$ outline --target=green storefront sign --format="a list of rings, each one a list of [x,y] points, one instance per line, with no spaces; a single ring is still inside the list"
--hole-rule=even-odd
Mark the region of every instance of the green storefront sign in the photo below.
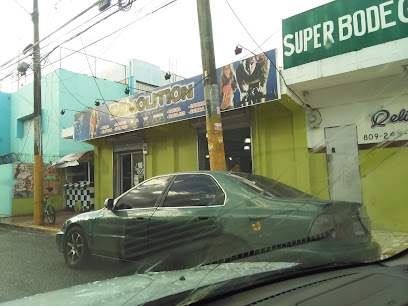
[[[408,0],[337,0],[282,21],[284,65],[286,69],[337,55],[359,50],[368,47],[408,37]]]

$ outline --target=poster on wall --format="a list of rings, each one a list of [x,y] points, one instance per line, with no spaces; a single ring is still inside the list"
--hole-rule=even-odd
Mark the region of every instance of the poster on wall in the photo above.
[[[17,164],[13,164],[13,175],[14,183],[13,194],[13,198],[34,198],[34,164],[30,163],[19,163]],[[61,177],[59,171],[61,170],[57,170],[51,165],[43,164],[43,179],[44,195],[55,196],[61,194]]]
[[[194,77],[157,88],[151,91],[127,97],[116,102],[103,104],[95,108],[74,114],[74,141],[81,141],[150,127],[198,117],[205,116],[205,105],[203,79],[202,74]],[[276,69],[276,62],[277,54],[275,49],[224,66],[217,70],[217,74],[219,94],[219,111],[222,112],[244,107],[248,107],[260,103],[276,100],[280,98],[278,71]]]

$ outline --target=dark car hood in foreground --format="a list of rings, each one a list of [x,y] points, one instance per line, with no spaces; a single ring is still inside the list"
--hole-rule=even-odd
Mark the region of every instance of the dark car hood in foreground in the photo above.
[[[154,302],[169,296],[173,296],[183,293],[188,293],[183,302],[187,304],[192,302],[197,301],[210,294],[218,287],[217,284],[221,286],[227,281],[237,278],[265,272],[276,271],[293,267],[298,264],[292,263],[250,263],[245,262],[241,263],[230,263],[218,265],[209,265],[198,268],[174,271],[139,274],[90,283],[28,297],[3,304],[6,305],[87,305],[91,304],[96,305],[102,304],[113,305],[137,305]],[[191,295],[189,293],[195,290]],[[203,289],[194,290],[198,288]]]

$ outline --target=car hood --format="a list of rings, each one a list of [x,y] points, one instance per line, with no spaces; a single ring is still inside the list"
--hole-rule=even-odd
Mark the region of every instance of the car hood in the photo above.
[[[79,221],[95,219],[104,209],[102,209],[98,210],[89,212],[82,213],[72,217],[66,221],[69,223],[74,223]]]
[[[239,278],[249,276],[255,274],[276,271],[293,267],[297,263],[289,263],[244,262],[240,263],[227,263],[219,265],[209,265],[191,269],[172,271],[138,274],[85,284],[33,296],[5,303],[4,305],[55,305],[59,304],[70,305],[86,305],[93,304],[97,305],[101,304],[112,305],[135,305],[164,302],[166,298],[172,297],[183,301],[183,304],[188,304],[201,299],[209,295],[227,282]]]

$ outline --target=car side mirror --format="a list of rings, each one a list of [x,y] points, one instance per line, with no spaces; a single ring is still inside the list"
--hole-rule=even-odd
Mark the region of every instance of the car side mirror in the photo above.
[[[113,208],[114,200],[110,198],[108,199],[106,199],[104,205],[104,207],[108,209],[108,210],[112,210]]]

